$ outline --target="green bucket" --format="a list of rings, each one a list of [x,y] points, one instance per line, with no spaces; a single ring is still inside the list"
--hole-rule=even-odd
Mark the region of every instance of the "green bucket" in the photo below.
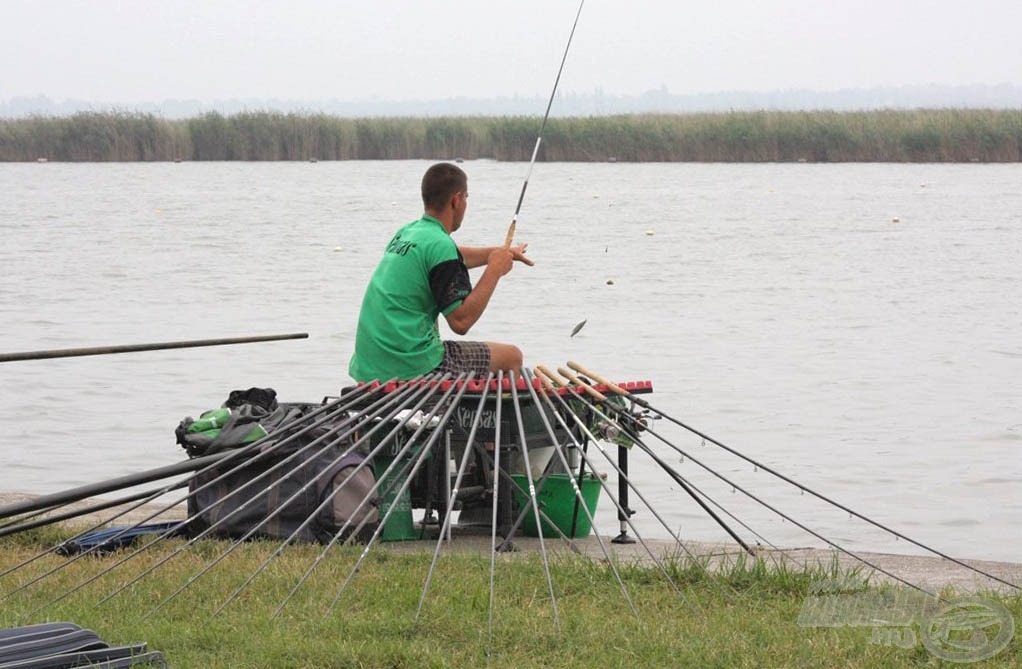
[[[399,498],[397,492],[403,483],[403,479],[398,479],[398,474],[402,468],[399,463],[380,483],[378,490],[381,494],[387,491],[380,504],[379,511],[381,521],[392,505],[395,509],[388,519],[380,536],[382,541],[393,541],[414,540],[420,538],[414,529],[410,492],[407,488]],[[380,477],[393,460],[389,458],[376,457],[374,464],[374,471],[377,477]]]
[[[541,490],[536,493],[540,508],[557,528],[565,535],[572,538],[585,538],[591,533],[591,524],[580,504],[575,518],[575,532],[571,532],[576,506],[576,498],[571,483],[572,475],[555,473],[549,475]],[[579,487],[586,507],[591,515],[595,514],[601,485],[599,480],[590,474],[586,474]],[[528,480],[525,474],[513,474],[512,478],[525,490],[525,494],[514,488],[513,492],[519,509],[524,508],[528,501]],[[531,507],[524,520],[523,527],[526,536],[537,537],[536,514]],[[544,537],[560,535],[543,517],[541,526]]]

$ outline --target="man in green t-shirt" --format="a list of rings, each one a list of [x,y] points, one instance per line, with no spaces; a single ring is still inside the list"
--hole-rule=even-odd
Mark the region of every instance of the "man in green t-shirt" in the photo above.
[[[429,168],[423,177],[421,187],[425,212],[422,218],[402,227],[391,240],[367,287],[363,300],[356,335],[355,350],[349,365],[349,374],[357,381],[408,379],[432,372],[460,373],[474,371],[479,375],[500,370],[519,372],[523,361],[521,349],[513,345],[489,342],[443,341],[439,335],[438,318],[442,313],[454,333],[465,335],[483,313],[501,277],[511,270],[514,261],[533,264],[524,254],[527,244],[511,247],[458,247],[450,236],[460,228],[467,207],[468,191],[466,173],[455,165],[441,162]],[[468,269],[482,266],[486,269],[473,288],[468,275]]]

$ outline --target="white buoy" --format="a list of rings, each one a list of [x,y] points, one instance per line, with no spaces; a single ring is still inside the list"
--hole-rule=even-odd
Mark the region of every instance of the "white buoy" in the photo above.
[[[341,246],[335,246],[333,249],[334,252],[339,252],[343,251],[343,247]]]
[[[652,236],[655,234],[654,231],[655,230],[649,229],[645,231],[645,235],[648,236]]]
[[[892,222],[896,223],[900,222],[900,218],[896,216],[894,218],[893,216]]]

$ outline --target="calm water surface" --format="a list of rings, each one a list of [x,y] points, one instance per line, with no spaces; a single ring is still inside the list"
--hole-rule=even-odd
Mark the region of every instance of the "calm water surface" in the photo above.
[[[961,556],[1022,561],[1022,194],[1022,165],[759,165],[539,164],[533,174],[517,232],[538,264],[507,276],[471,337],[518,342],[530,364],[560,365],[572,358],[615,380],[652,380],[654,405],[713,437],[922,542]],[[45,493],[182,460],[172,432],[181,419],[219,405],[234,388],[273,387],[284,400],[318,400],[349,383],[346,372],[363,285],[395,227],[419,216],[418,181],[428,163],[411,161],[296,164],[0,164],[0,352],[308,331],[305,341],[0,364],[3,447],[0,490]],[[655,428],[682,449],[820,533],[851,548],[905,552],[918,551],[820,504],[662,420]],[[520,190],[525,164],[466,162],[472,201],[458,242],[485,246],[502,240]],[[822,544],[673,452],[670,459],[703,490],[767,539],[785,546]],[[725,535],[660,473],[639,468],[643,491],[673,528],[689,539],[720,540]],[[647,535],[666,536],[645,511],[636,518]],[[617,527],[606,502],[600,527],[610,533]],[[574,339],[568,334],[584,318],[588,323]]]

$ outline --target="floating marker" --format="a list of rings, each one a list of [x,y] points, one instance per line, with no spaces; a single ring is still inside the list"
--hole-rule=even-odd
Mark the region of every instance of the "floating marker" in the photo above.
[[[612,279],[607,279],[606,284],[607,285],[614,285],[614,280]]]
[[[896,223],[900,222],[900,218],[896,216],[894,218],[893,216],[892,222]]]
[[[341,246],[335,246],[333,249],[334,252],[339,252],[343,251],[343,247]]]
[[[645,231],[645,235],[648,236],[652,236],[655,234],[653,230],[651,229],[649,229]]]

